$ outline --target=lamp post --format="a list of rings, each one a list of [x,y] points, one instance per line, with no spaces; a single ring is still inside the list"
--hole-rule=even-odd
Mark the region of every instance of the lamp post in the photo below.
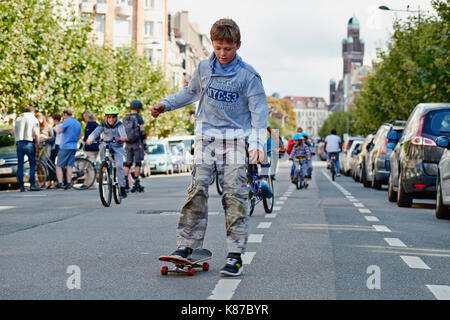
[[[378,9],[382,10],[391,11],[400,12],[417,13],[418,13],[418,18],[420,24],[420,6],[418,6],[418,10],[409,10],[409,5],[408,5],[406,10],[394,9],[392,9],[384,5],[378,7],[380,8]]]

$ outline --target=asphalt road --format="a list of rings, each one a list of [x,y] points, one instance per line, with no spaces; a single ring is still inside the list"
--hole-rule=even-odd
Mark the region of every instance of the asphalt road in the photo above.
[[[434,215],[434,201],[418,200],[412,208],[400,208],[387,200],[387,191],[364,188],[348,177],[338,177],[333,184],[322,162],[316,162],[312,180],[307,190],[297,190],[289,181],[289,163],[282,160],[275,184],[275,206],[272,214],[266,215],[260,202],[250,220],[249,241],[244,259],[244,271],[240,277],[223,277],[219,273],[225,262],[226,255],[224,218],[220,198],[213,184],[210,189],[208,228],[204,245],[214,253],[208,272],[199,271],[192,277],[182,274],[160,275],[160,267],[165,264],[157,260],[158,255],[171,253],[175,248],[178,213],[186,198],[186,189],[191,178],[188,174],[168,176],[161,175],[143,179],[144,193],[132,194],[119,205],[103,208],[96,190],[78,191],[0,192],[0,299],[74,299],[215,300],[423,300],[450,299],[450,221],[436,219]]]

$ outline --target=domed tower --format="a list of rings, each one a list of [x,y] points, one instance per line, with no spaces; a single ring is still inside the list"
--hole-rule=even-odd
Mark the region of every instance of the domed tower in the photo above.
[[[364,43],[363,39],[360,39],[360,24],[357,18],[354,16],[349,19],[347,27],[347,38],[343,39],[342,43],[343,61],[343,75],[350,73],[354,69],[363,65],[364,49]]]

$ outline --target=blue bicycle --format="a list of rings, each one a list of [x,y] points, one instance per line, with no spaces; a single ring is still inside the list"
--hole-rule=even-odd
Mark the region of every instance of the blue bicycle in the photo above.
[[[299,166],[295,168],[294,177],[292,181],[296,186],[296,187],[298,190],[303,188],[305,187],[302,167],[304,166],[302,165],[306,165],[306,158],[298,159],[300,158],[294,158],[294,162],[295,161],[299,162]]]
[[[258,169],[256,164],[249,164],[248,169],[248,182],[250,186],[250,190],[248,192],[248,196],[250,207],[249,216],[252,216],[257,203],[262,201],[264,209],[266,213],[272,213],[274,203],[273,199],[275,198],[274,194],[273,183],[270,174],[267,181],[268,185],[271,190],[273,195],[269,198],[265,196],[261,188],[261,178],[258,174]]]

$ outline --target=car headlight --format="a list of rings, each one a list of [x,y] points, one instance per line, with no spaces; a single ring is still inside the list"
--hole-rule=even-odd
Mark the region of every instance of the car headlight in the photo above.
[[[164,165],[165,164],[165,160],[164,157],[159,157],[158,160],[157,159],[159,165]]]

